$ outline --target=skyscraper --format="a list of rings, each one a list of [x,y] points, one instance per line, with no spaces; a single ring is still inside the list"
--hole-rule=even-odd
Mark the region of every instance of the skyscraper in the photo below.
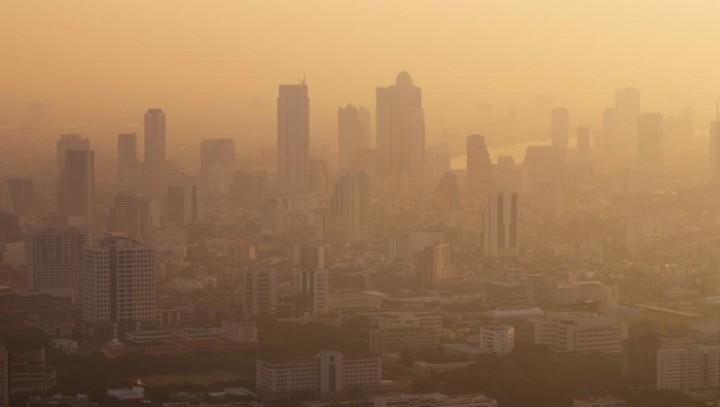
[[[243,272],[244,314],[248,316],[272,315],[276,312],[277,304],[277,279],[275,270],[269,269],[250,269]]]
[[[638,118],[640,114],[641,103],[640,92],[634,88],[629,87],[616,90],[614,116],[615,124],[615,133],[613,136],[613,153],[622,164],[632,164],[637,156]]]
[[[166,118],[162,109],[150,109],[145,113],[144,126],[144,135],[145,153],[144,165],[146,180],[146,192],[149,197],[161,197],[165,192],[166,178]]]
[[[277,100],[277,167],[278,185],[280,196],[287,198],[291,198],[308,192],[309,164],[309,108],[308,89],[306,83],[294,85],[279,85],[279,96]]]
[[[84,139],[80,134],[62,134],[56,143],[56,153],[57,173],[60,174],[63,170],[68,150],[90,150],[90,144],[88,139]]]
[[[293,270],[292,277],[292,288],[295,293],[307,299],[306,303],[309,305],[309,309],[313,315],[323,315],[329,313],[329,305],[328,296],[329,292],[328,281],[328,272],[320,268],[312,269],[299,269]]]
[[[368,177],[363,173],[347,173],[336,182],[334,193],[331,203],[331,214],[333,231],[334,236],[344,240],[357,241],[363,240],[366,232],[365,230],[367,221],[369,207],[369,186]]]
[[[67,150],[64,166],[59,181],[57,189],[57,207],[59,213],[70,218],[81,217],[84,221],[89,223],[94,212],[95,194],[95,156],[93,151],[89,150]]]
[[[447,243],[434,243],[426,247],[417,255],[416,262],[416,273],[421,287],[426,288],[436,288],[439,281],[451,277],[452,271],[450,256],[450,245]]]
[[[518,198],[516,193],[505,193],[502,192],[489,195],[485,210],[483,239],[484,245],[484,255],[488,257],[518,256],[519,252],[518,225]]]
[[[144,246],[129,238],[108,235],[98,242],[85,248],[83,256],[83,320],[92,330],[110,327],[116,323],[118,327],[133,329],[139,324],[153,322],[157,319],[156,303],[156,283],[154,253],[150,247]]]
[[[137,147],[137,137],[135,133],[124,133],[117,135],[118,165],[118,176],[122,178],[123,173],[129,170],[134,170],[138,168]]]
[[[569,116],[567,108],[554,108],[552,112],[551,121],[551,144],[567,152],[569,145]]]
[[[378,87],[376,91],[376,143],[379,162],[379,175],[410,176],[424,175],[425,167],[425,132],[424,115],[422,104],[421,89],[413,84],[413,80],[407,72],[403,71],[398,74],[394,85],[386,87]]]
[[[492,164],[484,136],[476,134],[468,136],[466,140],[467,170],[467,180],[468,196],[475,197],[485,197],[493,191],[494,185]]]
[[[226,138],[219,138],[215,139],[204,139],[201,144],[201,178],[209,193],[224,194],[228,193],[232,182],[235,169],[235,145],[234,140]]]
[[[90,243],[91,235],[89,231],[75,228],[62,228],[60,229],[39,229],[31,231],[28,235],[26,243],[29,269],[28,278],[28,286],[32,289],[50,294],[75,298],[79,293],[81,286],[82,256],[85,245]]]
[[[185,226],[193,222],[204,219],[204,197],[202,187],[195,183],[186,182],[168,186],[167,214],[168,222],[176,226]]]
[[[363,169],[362,157],[364,152],[370,149],[370,118],[368,109],[361,107],[357,107],[349,104],[344,108],[338,108],[338,140],[338,167],[340,171],[345,171],[354,170],[358,171]]]
[[[657,175],[662,171],[663,149],[663,116],[659,113],[644,113],[639,116],[638,123],[638,141],[637,145],[638,157],[638,164],[640,169],[648,174]]]

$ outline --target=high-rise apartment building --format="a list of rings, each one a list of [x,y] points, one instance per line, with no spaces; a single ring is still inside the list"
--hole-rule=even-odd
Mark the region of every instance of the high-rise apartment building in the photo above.
[[[347,173],[336,182],[334,194],[330,204],[331,208],[331,220],[333,235],[338,238],[353,241],[359,241],[366,237],[366,230],[369,206],[369,184],[368,177],[362,173]]]
[[[559,148],[564,151],[567,151],[569,144],[569,114],[567,108],[553,108],[551,116],[551,144]]]
[[[316,269],[299,269],[293,270],[292,277],[292,287],[294,292],[306,298],[310,309],[313,315],[324,315],[329,313],[329,298],[328,271],[318,268]]]
[[[269,269],[250,269],[243,272],[243,294],[244,314],[249,317],[250,316],[273,315],[276,311],[277,307],[277,279],[275,270]]]
[[[370,117],[369,110],[363,107],[356,107],[350,104],[345,107],[338,108],[338,114],[337,118],[338,122],[337,136],[338,158],[338,167],[340,171],[359,171],[366,167],[362,161],[365,152],[370,149]]]
[[[168,223],[177,226],[185,226],[193,222],[204,219],[204,192],[202,187],[196,183],[186,182],[168,186],[167,211],[167,217]]]
[[[208,191],[217,194],[224,194],[228,193],[233,180],[235,168],[235,145],[234,140],[226,138],[218,138],[216,139],[204,139],[201,144],[201,178]]]
[[[95,153],[91,150],[68,150],[57,188],[57,200],[58,212],[63,215],[70,217],[79,217],[84,218],[86,223],[90,221],[94,212],[95,198]]]
[[[56,154],[57,174],[61,173],[63,169],[68,150],[90,150],[90,143],[88,139],[84,139],[80,134],[62,134],[56,143]]]
[[[154,250],[149,247],[142,245],[130,238],[108,235],[96,243],[85,248],[83,256],[83,319],[91,331],[114,326],[131,329],[140,324],[154,322],[157,317],[156,304],[157,300]]]
[[[68,297],[76,298],[81,287],[81,277],[83,266],[83,253],[85,246],[91,242],[91,235],[89,231],[75,228],[59,228],[57,229],[39,229],[31,231],[28,235],[26,245],[29,269],[28,278],[28,286],[32,289],[51,294]]]
[[[294,85],[279,85],[279,96],[277,100],[277,172],[279,193],[281,197],[290,198],[307,193],[309,189],[309,169],[310,164],[309,149],[310,145],[309,122],[309,107],[308,88],[306,83]]]
[[[489,195],[484,215],[483,239],[484,245],[484,255],[489,257],[508,256],[517,256],[519,253],[519,247],[518,224],[519,220],[518,211],[518,197],[516,193],[498,193]]]
[[[467,182],[468,196],[484,198],[493,191],[494,184],[492,163],[484,136],[476,134],[467,137],[466,142],[467,166]]]
[[[449,243],[436,243],[427,246],[421,253],[417,255],[416,264],[416,272],[420,285],[425,288],[435,288],[440,280],[452,277],[452,271],[450,247]]]
[[[404,71],[398,74],[394,85],[386,87],[378,87],[376,91],[376,144],[379,162],[378,171],[380,175],[407,176],[414,177],[425,173],[425,132],[424,115],[422,104],[421,89],[413,84],[413,79]]]
[[[161,197],[165,193],[166,177],[166,117],[162,109],[155,108],[147,110],[144,119],[144,167],[146,180],[146,194],[150,197]]]
[[[122,178],[124,173],[138,169],[139,166],[137,152],[137,135],[134,133],[123,133],[117,135],[118,168],[118,177]]]
[[[659,113],[642,113],[638,119],[638,136],[637,141],[638,165],[641,170],[652,175],[658,175],[662,170],[664,137],[663,130],[663,116]]]

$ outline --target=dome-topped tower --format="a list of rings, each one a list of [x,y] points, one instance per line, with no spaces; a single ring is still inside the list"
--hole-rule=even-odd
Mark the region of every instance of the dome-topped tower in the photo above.
[[[410,75],[407,71],[402,71],[397,75],[396,80],[396,85],[401,86],[405,86],[412,85],[413,81]]]

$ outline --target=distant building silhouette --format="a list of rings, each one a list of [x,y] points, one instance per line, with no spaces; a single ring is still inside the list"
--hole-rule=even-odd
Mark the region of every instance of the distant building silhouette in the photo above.
[[[638,164],[640,169],[645,172],[652,175],[657,175],[662,171],[663,151],[664,136],[663,131],[663,116],[659,113],[644,113],[639,116],[638,125],[638,142],[637,146],[638,156]]]
[[[552,112],[551,121],[551,144],[565,151],[567,151],[569,147],[569,114],[567,108],[554,108]]]
[[[351,241],[359,241],[367,238],[366,234],[369,206],[369,183],[367,175],[363,173],[347,173],[336,182],[334,193],[331,203],[331,220],[333,235],[338,238]]]
[[[202,186],[191,182],[183,182],[168,186],[167,213],[168,223],[177,226],[186,226],[191,223],[204,219],[204,194]]]
[[[469,197],[484,197],[493,192],[494,187],[493,170],[491,160],[485,138],[483,135],[474,134],[467,137],[466,141],[467,167],[467,192]]]
[[[137,152],[137,135],[134,133],[123,133],[117,135],[118,166],[118,175],[121,180],[127,171],[135,171],[139,166]]]
[[[484,230],[483,234],[484,248],[483,252],[486,257],[493,257],[516,256],[519,254],[519,228],[518,197],[516,193],[497,193],[489,195],[484,215]]]
[[[166,170],[167,165],[166,160],[166,117],[162,109],[150,109],[145,113],[144,126],[144,135],[145,153],[144,165],[146,180],[146,192],[148,197],[162,197],[165,192],[166,178],[167,177]]]
[[[423,175],[425,171],[425,127],[422,103],[421,89],[413,84],[413,80],[408,73],[403,71],[397,75],[395,85],[376,88],[376,143],[378,158],[378,173],[382,176],[390,176],[391,182],[391,188],[396,189],[392,184],[402,183],[408,177],[413,177]]]
[[[308,88],[306,83],[294,85],[279,85],[279,96],[277,100],[277,172],[279,193],[281,197],[290,198],[307,193],[309,189],[309,176],[310,168],[309,146],[310,142],[309,131],[309,109]]]
[[[93,151],[89,150],[67,150],[63,169],[58,183],[57,192],[57,201],[58,213],[69,218],[84,218],[83,222],[88,223],[91,221],[94,211],[95,199],[95,155]]]
[[[232,182],[235,170],[235,145],[234,140],[226,138],[219,138],[217,139],[204,139],[201,144],[201,178],[208,192],[216,194],[224,194],[228,193]]]
[[[80,134],[62,134],[56,143],[56,153],[57,173],[60,174],[64,168],[65,160],[67,156],[67,151],[72,150],[90,150],[90,143],[88,139],[84,139]]]
[[[337,118],[338,122],[337,136],[338,150],[338,169],[341,171],[360,171],[366,168],[362,161],[364,153],[370,149],[370,115],[368,109],[361,107],[356,107],[349,104],[345,107],[338,108],[338,114]]]

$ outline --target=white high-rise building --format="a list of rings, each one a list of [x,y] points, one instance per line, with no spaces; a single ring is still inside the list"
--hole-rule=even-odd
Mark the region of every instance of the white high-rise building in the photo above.
[[[362,173],[348,173],[337,181],[331,203],[333,236],[350,241],[361,241],[365,236],[365,230],[367,221],[369,201],[369,186],[368,177]]]
[[[519,247],[518,224],[519,219],[518,210],[518,197],[516,193],[497,193],[489,196],[484,215],[484,255],[488,257],[517,256],[519,253]]]
[[[308,192],[309,188],[310,161],[309,154],[310,143],[309,126],[309,107],[308,88],[306,83],[294,85],[279,85],[279,96],[277,100],[277,171],[279,194],[285,198],[291,198]]]
[[[271,315],[276,312],[277,304],[277,279],[275,270],[269,269],[253,269],[245,271],[243,275],[244,313],[247,316]]]
[[[166,177],[166,118],[162,109],[150,109],[145,113],[144,126],[144,136],[145,154],[144,164],[146,180],[147,195],[150,197],[161,197],[165,193]]]
[[[97,243],[87,247],[84,252],[83,283],[83,321],[92,328],[100,328],[115,325],[122,327],[133,327],[137,324],[154,322],[157,318],[156,305],[156,283],[154,251],[149,247],[140,244],[130,238],[108,235]]]
[[[57,229],[39,229],[30,232],[27,238],[27,251],[29,270],[29,279],[28,284],[30,288],[46,293],[75,299],[79,298],[79,291],[81,287],[81,276],[83,268],[83,255],[84,247],[91,241],[91,233],[86,230],[74,228],[61,228]]]

